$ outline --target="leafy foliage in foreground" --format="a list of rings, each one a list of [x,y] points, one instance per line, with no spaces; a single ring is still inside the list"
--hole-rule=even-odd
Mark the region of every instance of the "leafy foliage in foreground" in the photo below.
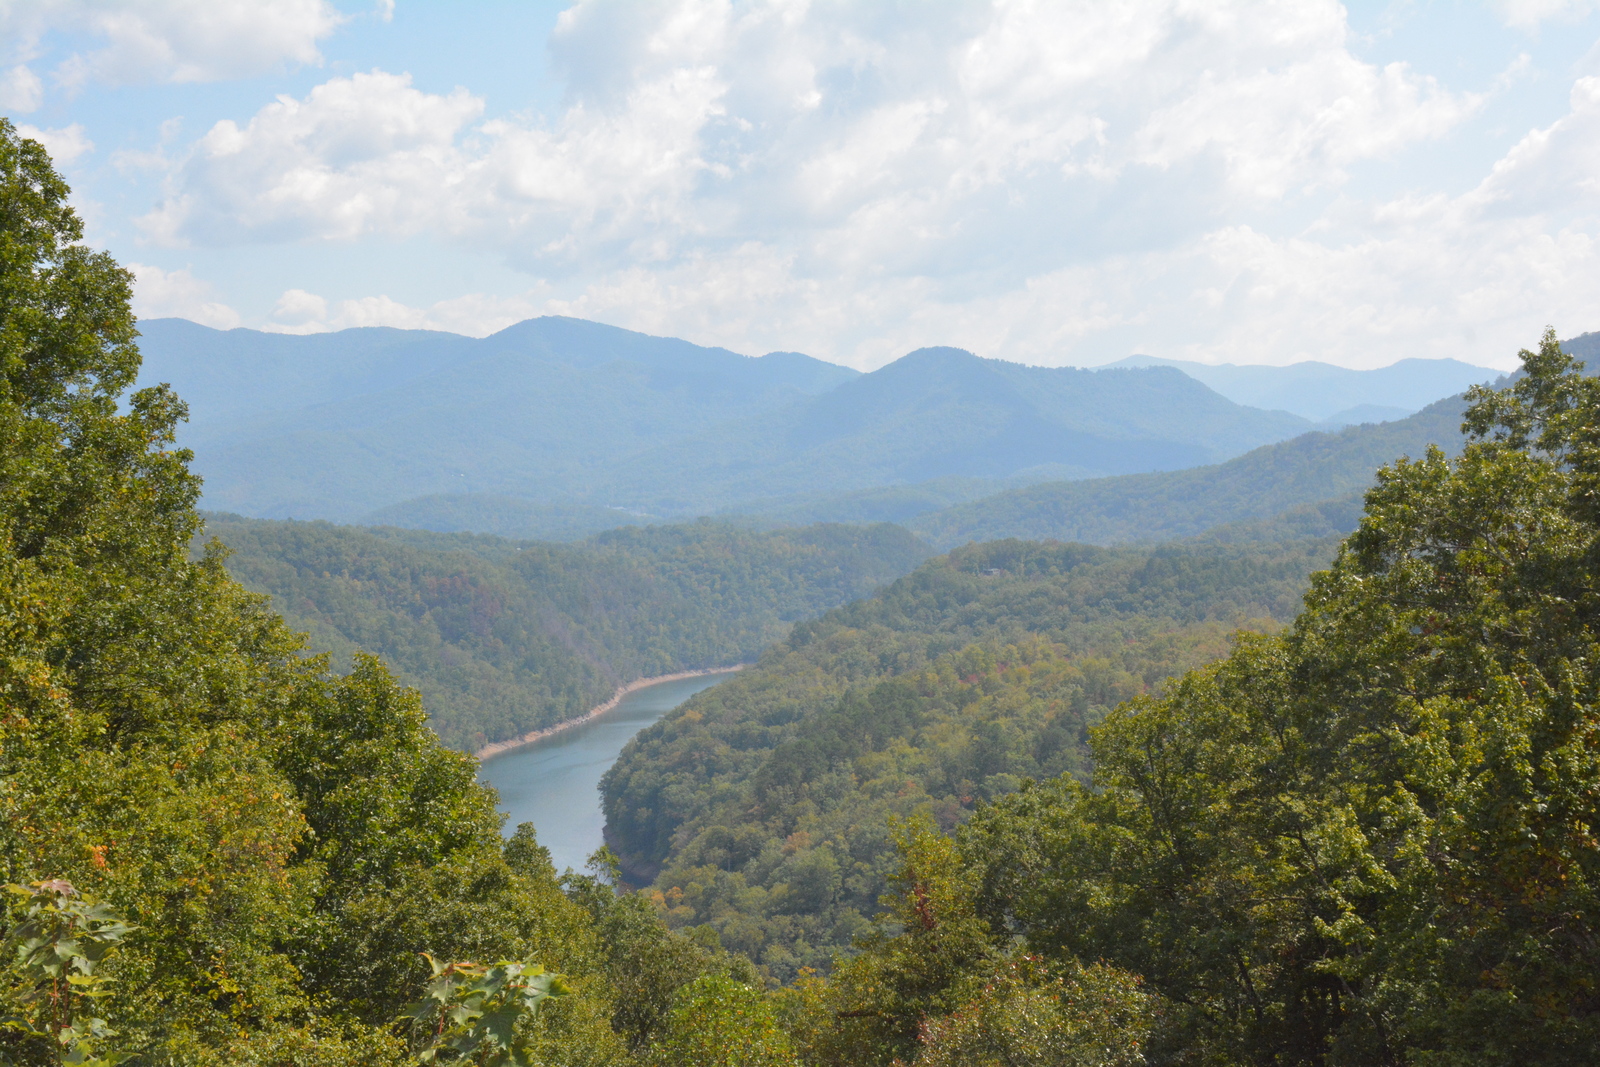
[[[1527,375],[1508,391],[1476,390],[1466,418],[1472,440],[1457,463],[1437,451],[1383,470],[1358,531],[1314,583],[1304,612],[1285,635],[1248,640],[1222,664],[1188,675],[1161,697],[1122,705],[1094,734],[1095,789],[1064,778],[1005,797],[964,828],[961,847],[980,886],[980,908],[997,933],[1017,933],[1051,959],[1101,959],[1140,975],[1166,1006],[1151,1058],[1162,1063],[1513,1065],[1590,1063],[1600,1042],[1600,657],[1596,549],[1600,542],[1600,381],[1578,376],[1550,333],[1538,353],[1524,353]]]
[[[1085,732],[1115,704],[1146,691],[1164,678],[1228,653],[1228,634],[1237,626],[1273,627],[1291,618],[1308,573],[1332,552],[1331,540],[1281,545],[1175,546],[1153,552],[1011,542],[969,547],[928,564],[878,595],[805,623],[752,669],[700,695],[634,739],[603,782],[610,841],[679,927],[712,927],[726,946],[748,956],[785,982],[806,967],[823,969],[867,931],[895,860],[887,819],[924,813],[948,831],[967,818],[976,805],[1015,790],[1024,778],[1089,774]]]
[[[46,1043],[41,1052],[61,1054],[67,1063],[93,1065],[115,1062],[95,1055],[95,1045],[116,1034],[100,1016],[91,1013],[97,1000],[110,995],[109,980],[95,970],[133,929],[105,903],[79,893],[68,881],[55,879],[36,882],[30,887],[7,885],[6,889],[28,900],[27,910],[0,946],[0,955],[9,962],[19,981],[7,992],[21,1009],[21,1014],[0,1018],[0,1029]]]
[[[253,1067],[391,1067],[413,1061],[393,1022],[431,976],[421,951],[449,960],[534,960],[567,976],[572,991],[512,1025],[507,1048],[543,1064],[627,1064],[631,1052],[611,1023],[619,1004],[607,977],[637,955],[676,960],[676,972],[645,976],[672,991],[706,973],[728,973],[725,957],[666,930],[650,913],[622,939],[563,888],[529,828],[505,842],[491,792],[475,784],[476,761],[443,747],[427,725],[420,701],[371,656],[340,677],[225,572],[217,552],[189,558],[200,523],[188,454],[170,447],[183,405],[163,388],[123,395],[139,369],[127,272],[78,244],[82,229],[42,148],[0,119],[0,881],[43,889],[0,901],[0,928],[12,952],[0,966],[0,1058],[24,1066],[125,1058],[148,1067],[223,1065]],[[495,1053],[481,1034],[456,1051]]]
[[[225,566],[246,587],[269,595],[292,627],[308,631],[312,648],[346,659],[359,649],[383,656],[403,681],[421,691],[435,731],[452,747],[471,751],[582,714],[635,678],[747,662],[785,634],[790,624],[875,590],[915,567],[929,551],[900,527],[825,525],[765,534],[707,522],[611,531],[578,545],[507,541],[491,537],[212,516],[205,531],[232,549]]]
[[[923,821],[895,825],[898,860],[879,931],[859,944],[860,953],[843,962],[830,981],[805,978],[779,997],[808,1063],[823,1067],[863,1067],[892,1064],[1069,1067],[1131,1067],[1142,1062],[1146,1038],[1156,1018],[1156,1006],[1135,975],[1098,963],[1086,966],[1070,960],[1052,966],[1024,951],[985,922],[977,907],[979,886],[950,839]]]
[[[485,1067],[530,1067],[535,1061],[527,1033],[517,1033],[521,1020],[534,1017],[548,999],[572,992],[562,976],[546,973],[540,965],[505,960],[491,966],[467,962],[442,963],[424,953],[433,975],[425,987],[424,999],[406,1010],[400,1017],[411,1020],[422,1036],[423,1047],[418,1059],[425,1064],[458,1062],[469,1058]]]

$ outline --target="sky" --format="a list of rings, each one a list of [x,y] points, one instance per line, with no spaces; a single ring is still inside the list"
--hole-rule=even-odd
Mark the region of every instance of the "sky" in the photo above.
[[[536,314],[571,315],[752,354],[788,349],[869,370],[923,345],[956,345],[988,357],[1045,365],[1096,365],[1136,353],[1209,362],[1284,364],[1312,358],[1357,368],[1442,356],[1505,369],[1551,325],[1564,337],[1600,329],[1600,0],[1427,3],[941,0],[582,0],[578,3],[380,0],[0,0],[0,112],[53,151],[93,242],[134,270],[138,313],[293,333],[385,324],[484,335]]]

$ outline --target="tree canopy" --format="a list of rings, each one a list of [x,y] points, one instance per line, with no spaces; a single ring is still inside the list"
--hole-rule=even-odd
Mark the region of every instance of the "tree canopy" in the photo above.
[[[559,878],[529,825],[507,840],[473,759],[441,744],[417,695],[366,654],[339,674],[225,570],[220,545],[192,554],[199,486],[173,436],[183,404],[163,386],[128,394],[139,360],[126,271],[91,249],[42,148],[0,119],[0,883],[0,1059],[17,1064],[396,1066],[400,1064],[1217,1065],[1577,1066],[1600,1047],[1600,390],[1548,334],[1511,387],[1471,393],[1458,458],[1436,449],[1379,470],[1357,530],[1300,592],[1333,543],[1184,545],[1137,551],[1011,541],[962,549],[862,601],[798,626],[751,671],[644,732],[607,780],[607,803],[627,864],[602,849],[588,875]],[[687,570],[726,576],[715,535],[654,551]],[[808,595],[830,596],[856,579],[822,564]],[[660,874],[648,893],[622,891],[624,869]]]
[[[1382,470],[1359,529],[1313,583],[1304,611],[1285,634],[1248,640],[1221,664],[1188,674],[1163,695],[1121,705],[1094,734],[1094,788],[1063,778],[1009,796],[976,816],[962,845],[980,875],[982,908],[993,924],[1055,958],[1102,959],[1140,975],[1168,1004],[1155,1055],[1163,1062],[1514,1064],[1586,1064],[1600,1045],[1600,945],[1596,925],[1600,864],[1600,662],[1595,633],[1600,532],[1600,382],[1583,376],[1549,333],[1512,388],[1474,390],[1465,419],[1469,442],[1457,462],[1436,451]]]
[[[606,977],[621,946],[562,885],[529,829],[504,842],[492,792],[476,784],[474,759],[446,749],[427,725],[420,701],[371,656],[340,677],[255,596],[229,579],[218,548],[191,559],[190,541],[201,526],[188,453],[170,447],[183,404],[162,386],[126,394],[139,369],[128,273],[80,244],[82,228],[43,149],[0,119],[0,881],[21,888],[0,900],[0,926],[18,955],[0,963],[0,1059],[27,1065],[130,1055],[137,1064],[386,1065],[415,1061],[435,1037],[411,1034],[400,1017],[431,978],[425,953],[497,987],[462,993],[462,1005],[512,1003],[515,1031],[450,1031],[436,1058],[493,1040],[514,1063],[613,1064],[629,1054],[610,1022],[617,998]],[[560,997],[534,1015],[536,965],[563,974]],[[696,979],[715,954],[688,943],[676,985]],[[632,939],[681,943],[657,921]],[[91,992],[94,1011],[57,1010]]]

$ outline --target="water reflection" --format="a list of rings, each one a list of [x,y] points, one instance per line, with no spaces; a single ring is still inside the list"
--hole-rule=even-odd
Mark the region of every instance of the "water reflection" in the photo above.
[[[598,789],[600,779],[632,736],[695,694],[730,677],[727,673],[657,683],[630,693],[615,708],[596,719],[524,748],[493,757],[482,765],[478,778],[500,792],[500,810],[510,814],[504,828],[508,836],[520,822],[534,823],[540,843],[549,849],[558,872],[569,866],[582,871],[588,856],[602,844],[604,822]]]

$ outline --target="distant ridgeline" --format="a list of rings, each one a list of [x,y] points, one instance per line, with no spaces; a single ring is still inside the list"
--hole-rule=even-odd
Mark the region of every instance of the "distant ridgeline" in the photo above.
[[[898,857],[890,841],[889,816],[931,811],[945,830],[956,826],[978,803],[1013,791],[1023,778],[1087,773],[1086,731],[1115,704],[1149,690],[1164,678],[1226,654],[1230,633],[1239,627],[1274,629],[1294,617],[1309,574],[1332,557],[1335,538],[1271,544],[1176,544],[1149,550],[1007,541],[971,546],[932,561],[870,598],[830,611],[764,653],[758,666],[700,695],[632,740],[603,782],[608,838],[632,878],[651,887],[675,926],[710,924],[727,947],[746,953],[776,978],[789,981],[804,967],[828,969],[833,956],[868,931]]]
[[[923,348],[867,375],[792,352],[753,357],[578,320],[552,317],[526,321],[485,339],[374,327],[306,337],[214,330],[175,318],[142,321],[143,382],[171,382],[191,408],[180,442],[195,449],[208,507],[262,517],[315,518],[568,537],[643,519],[814,508],[817,498],[927,483],[923,510],[1042,480],[1173,470],[1214,463],[1312,429],[1316,423],[1291,413],[1242,406],[1172,367],[1096,370],[1036,367],[985,359],[955,348]]]
[[[1313,525],[1280,532],[1292,536],[1350,532],[1359,513],[1359,495],[1371,485],[1377,468],[1398,456],[1422,457],[1433,444],[1452,454],[1461,448],[1460,427],[1464,400],[1452,396],[1398,421],[1354,426],[1332,433],[1312,433],[1262,447],[1218,465],[1100,479],[1048,483],[1016,489],[915,517],[908,525],[931,543],[941,547],[1005,537],[1046,538],[1104,544],[1156,541],[1193,536],[1238,523],[1260,523],[1295,510]],[[1315,507],[1333,501],[1345,501],[1332,509]]]
[[[1219,524],[1256,520],[1362,490],[1375,455],[1393,455],[1432,438],[1456,411],[1434,402],[1494,373],[1453,360],[1406,360],[1376,371],[1353,371],[1312,362],[1276,367],[1202,365],[1138,357],[1095,370],[1032,367],[984,359],[952,347],[922,349],[867,375],[791,352],[754,358],[574,319],[547,316],[480,340],[435,332],[371,328],[305,337],[209,329],[177,318],[141,322],[145,382],[172,381],[191,406],[181,442],[194,448],[211,508],[264,517],[322,519],[543,540],[579,540],[603,529],[711,515],[758,529],[824,522],[906,523],[940,547],[1000,536],[1054,537],[1106,543],[1192,535]],[[1566,341],[1569,352],[1593,360],[1598,334]],[[1272,482],[1259,493],[1240,488],[1264,476]]]
[[[616,530],[575,545],[518,542],[473,535],[250,519],[211,513],[200,541],[218,538],[232,550],[226,567],[247,588],[272,595],[272,608],[342,667],[357,649],[382,655],[403,681],[419,689],[435,730],[448,745],[468,751],[573,717],[608,698],[617,686],[638,677],[752,661],[764,647],[786,635],[790,624],[869,593],[914,568],[930,551],[900,527],[831,525],[764,533],[707,523]]]

